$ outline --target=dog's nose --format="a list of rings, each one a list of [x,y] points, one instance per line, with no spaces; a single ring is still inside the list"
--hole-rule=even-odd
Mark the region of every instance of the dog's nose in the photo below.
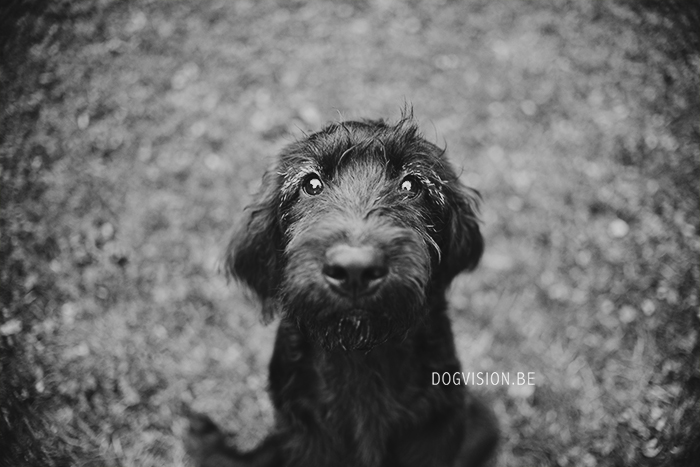
[[[337,245],[327,250],[325,263],[322,271],[327,282],[337,291],[348,294],[357,295],[373,291],[384,279],[388,272],[382,252],[374,247],[368,246],[355,247],[348,245]]]

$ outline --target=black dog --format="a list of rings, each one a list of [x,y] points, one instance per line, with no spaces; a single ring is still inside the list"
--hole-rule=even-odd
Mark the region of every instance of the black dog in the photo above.
[[[410,115],[404,116],[395,126],[378,121],[334,123],[283,150],[276,169],[266,174],[258,201],[248,209],[248,216],[228,247],[226,263],[229,273],[249,286],[262,299],[265,318],[281,317],[270,368],[269,391],[276,410],[276,429],[257,449],[243,453],[226,445],[219,429],[205,416],[192,416],[187,449],[201,466],[444,466],[481,465],[493,452],[498,436],[492,414],[460,386],[431,385],[432,372],[460,372],[446,309],[445,290],[457,273],[475,268],[484,249],[476,215],[479,194],[461,185],[441,150],[421,137]]]

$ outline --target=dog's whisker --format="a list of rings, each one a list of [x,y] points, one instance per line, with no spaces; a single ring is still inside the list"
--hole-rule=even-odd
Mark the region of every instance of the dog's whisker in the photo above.
[[[342,153],[338,159],[337,166],[341,166],[344,158],[354,150],[357,146],[356,144],[351,146]]]

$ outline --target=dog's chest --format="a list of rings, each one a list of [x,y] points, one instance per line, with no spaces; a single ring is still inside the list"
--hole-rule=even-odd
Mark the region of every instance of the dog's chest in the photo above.
[[[402,380],[401,370],[395,365],[391,365],[381,355],[367,356],[359,353],[355,355],[339,355],[323,357],[316,361],[317,386],[313,396],[317,397],[317,415],[325,428],[329,437],[356,455],[358,461],[365,465],[377,465],[381,463],[380,454],[385,452],[388,437],[410,412],[409,404],[410,382]]]

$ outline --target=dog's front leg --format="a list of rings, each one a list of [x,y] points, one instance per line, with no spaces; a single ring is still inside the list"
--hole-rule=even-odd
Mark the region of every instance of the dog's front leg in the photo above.
[[[242,452],[227,443],[227,436],[208,416],[195,413],[188,413],[190,426],[185,439],[185,448],[197,467],[281,467],[283,463],[280,447],[281,441],[280,436],[276,434],[271,434],[259,445],[253,450],[246,452]]]
[[[275,431],[253,450],[245,452],[239,450],[229,442],[231,436],[224,433],[208,416],[186,410],[186,414],[189,419],[190,426],[185,438],[185,446],[188,453],[198,467],[273,467],[287,465],[291,459],[282,454],[284,445],[301,446],[304,440],[290,430]],[[308,351],[307,344],[302,338],[296,325],[289,320],[283,319],[279,326],[272,359],[270,363],[270,395],[277,411],[299,397],[298,391],[306,386],[306,383],[292,385],[292,381],[303,381],[305,377],[311,379],[310,368],[303,356]]]

